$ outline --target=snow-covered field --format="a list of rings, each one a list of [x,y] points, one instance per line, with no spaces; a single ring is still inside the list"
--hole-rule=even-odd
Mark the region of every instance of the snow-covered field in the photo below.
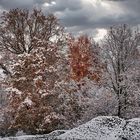
[[[39,139],[49,140],[140,140],[140,119],[137,118],[129,120],[124,120],[117,117],[112,117],[102,116],[93,119],[85,124],[79,126],[79,127],[69,130],[66,131],[62,130],[58,130],[53,132],[49,134],[44,135],[28,136],[28,135],[16,137],[17,138],[3,138],[3,140],[35,140]]]

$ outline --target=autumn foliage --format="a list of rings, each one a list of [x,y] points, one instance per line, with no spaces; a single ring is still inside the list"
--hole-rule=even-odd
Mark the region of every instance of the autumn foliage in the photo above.
[[[85,35],[84,35],[77,38],[70,37],[68,44],[70,52],[69,60],[70,64],[71,72],[70,74],[72,79],[76,81],[79,81],[85,77],[87,77],[92,80],[95,80],[96,82],[100,81],[101,75],[101,67],[102,67],[97,57],[97,55],[94,49],[95,46],[92,44],[92,40]]]

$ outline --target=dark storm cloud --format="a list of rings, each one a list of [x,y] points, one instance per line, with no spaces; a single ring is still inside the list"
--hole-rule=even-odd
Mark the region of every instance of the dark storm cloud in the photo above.
[[[48,7],[48,9],[56,14],[62,21],[65,26],[69,27],[70,30],[73,29],[72,27],[79,29],[80,30],[78,31],[90,29],[88,30],[99,28],[105,28],[115,24],[121,24],[126,23],[132,25],[136,25],[140,23],[140,0],[70,0],[72,1],[66,0],[56,0],[56,4],[53,6]]]
[[[66,26],[69,31],[74,32],[80,32],[82,31],[87,33],[91,33],[91,30],[97,32],[97,29],[102,28],[106,28],[112,25],[117,24],[121,24],[125,23],[133,25],[137,25],[140,24],[140,0],[0,0],[0,7],[7,10],[13,8],[18,8],[16,7],[23,8],[28,8],[30,9],[34,7],[41,7],[45,13],[50,12],[51,12],[58,16],[63,25]],[[49,4],[45,3],[48,2]]]

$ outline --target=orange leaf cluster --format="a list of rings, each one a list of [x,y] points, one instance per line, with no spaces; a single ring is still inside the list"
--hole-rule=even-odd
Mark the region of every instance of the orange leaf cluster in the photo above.
[[[91,39],[90,39],[86,36],[81,36],[76,39],[71,37],[69,41],[69,45],[70,55],[70,64],[71,72],[70,76],[73,80],[78,81],[79,81],[85,77],[88,77],[93,80],[98,81],[99,81],[100,74],[99,71],[94,73],[89,69],[93,67],[91,66],[97,65],[95,61],[96,59],[92,50],[93,50],[92,46]]]

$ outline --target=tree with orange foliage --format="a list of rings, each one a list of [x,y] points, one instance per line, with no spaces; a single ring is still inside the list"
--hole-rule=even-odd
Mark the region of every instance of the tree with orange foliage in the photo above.
[[[73,38],[73,37],[70,38],[68,43],[70,54],[69,60],[70,64],[71,72],[70,74],[72,79],[76,81],[79,81],[85,77],[89,77],[88,78],[97,82],[99,82],[101,77],[101,65],[99,61],[96,53],[98,53],[93,50],[97,48],[93,45],[92,40],[85,35],[84,35],[77,38]]]

